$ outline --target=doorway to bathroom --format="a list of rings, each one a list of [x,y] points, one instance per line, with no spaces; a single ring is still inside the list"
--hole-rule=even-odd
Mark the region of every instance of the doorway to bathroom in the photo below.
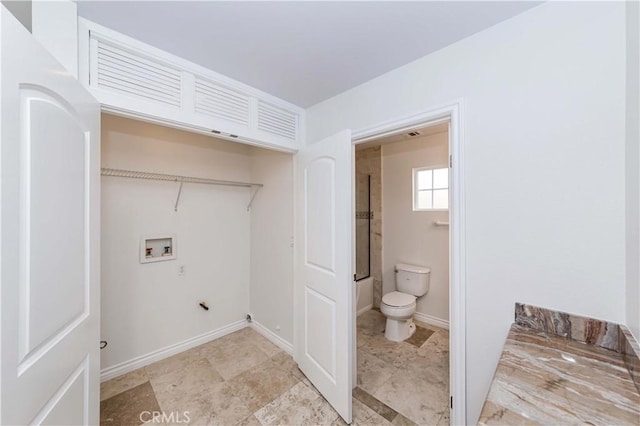
[[[450,172],[451,120],[449,116],[365,138],[355,143],[354,192],[355,302],[357,348],[353,397],[354,413],[360,411],[372,421],[381,417],[388,421],[421,424],[450,424],[452,414],[464,419],[464,409],[452,412],[454,390],[451,381],[456,376],[450,367],[450,344],[449,331],[452,317],[449,312],[451,291],[450,278],[450,237],[449,227],[453,197]],[[415,278],[423,290],[400,292],[395,279],[400,269],[403,279]],[[384,331],[407,321],[406,333],[398,335]],[[402,315],[396,318],[393,314],[402,310]],[[395,296],[402,296],[401,307]],[[406,274],[407,265],[412,272]]]

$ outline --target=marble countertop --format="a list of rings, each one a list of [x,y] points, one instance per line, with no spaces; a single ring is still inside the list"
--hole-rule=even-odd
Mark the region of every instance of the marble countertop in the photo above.
[[[481,425],[499,424],[506,425],[535,424],[640,425],[640,396],[621,354],[615,351],[569,339],[520,325],[514,324],[511,328],[479,421]]]

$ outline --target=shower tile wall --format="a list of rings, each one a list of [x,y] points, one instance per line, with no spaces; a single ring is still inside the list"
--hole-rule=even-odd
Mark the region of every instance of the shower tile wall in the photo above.
[[[356,173],[361,174],[369,174],[371,178],[370,196],[371,208],[373,215],[371,222],[371,243],[370,247],[371,269],[371,277],[373,278],[374,292],[374,306],[379,308],[382,296],[382,198],[381,153],[381,146],[356,151]]]

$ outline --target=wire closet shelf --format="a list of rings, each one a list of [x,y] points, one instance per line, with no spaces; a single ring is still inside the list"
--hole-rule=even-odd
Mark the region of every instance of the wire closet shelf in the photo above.
[[[255,189],[247,206],[248,212],[258,192],[263,186],[263,184],[205,178],[155,173],[107,168],[102,168],[100,173],[104,176],[151,180],[169,181],[179,183],[180,184],[174,209],[177,212],[179,202],[183,184],[188,183],[204,184],[239,187],[243,187]]]

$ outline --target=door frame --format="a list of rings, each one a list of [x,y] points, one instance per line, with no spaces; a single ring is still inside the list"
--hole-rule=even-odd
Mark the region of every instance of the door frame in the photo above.
[[[451,157],[450,172],[450,196],[451,204],[449,210],[449,256],[450,260],[449,271],[450,369],[451,425],[466,424],[466,249],[465,169],[464,144],[463,98],[445,104],[424,110],[416,111],[400,117],[352,131],[352,143],[354,151],[356,145],[380,138],[410,131],[414,129],[449,121],[449,153]]]

